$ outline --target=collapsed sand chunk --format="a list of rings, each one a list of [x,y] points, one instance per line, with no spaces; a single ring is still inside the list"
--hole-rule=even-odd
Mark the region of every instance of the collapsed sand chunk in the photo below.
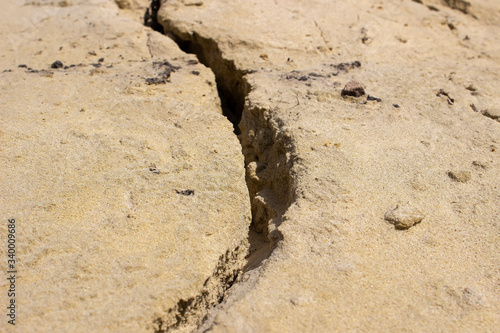
[[[461,182],[464,183],[470,180],[471,178],[471,172],[469,171],[465,171],[462,170],[458,171],[448,171],[448,176],[453,180],[457,182]]]
[[[490,118],[494,120],[500,121],[500,108],[490,108],[492,109],[487,109],[482,111],[481,113],[485,116]]]
[[[397,205],[390,208],[385,214],[384,218],[395,225],[396,229],[407,229],[420,222],[423,220],[424,216],[420,211],[414,208],[407,204],[403,205]]]

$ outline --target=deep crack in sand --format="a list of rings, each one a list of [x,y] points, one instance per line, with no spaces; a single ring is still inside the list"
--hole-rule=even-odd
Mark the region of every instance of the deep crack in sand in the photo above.
[[[246,260],[246,264],[241,274],[234,274],[225,280],[213,275],[220,283],[212,289],[207,288],[198,297],[187,300],[180,300],[177,307],[169,310],[172,323],[168,324],[159,317],[155,322],[156,332],[164,332],[178,328],[187,323],[196,323],[200,326],[206,318],[207,312],[216,305],[208,300],[216,298],[220,304],[224,299],[226,291],[247,272],[258,269],[271,254],[282,238],[282,234],[275,228],[282,223],[282,216],[291,203],[290,163],[286,162],[286,140],[270,122],[251,115],[262,111],[254,109],[244,102],[251,89],[245,77],[248,72],[237,68],[233,61],[224,58],[216,42],[212,39],[203,37],[195,32],[191,34],[184,33],[170,22],[158,22],[156,18],[162,1],[154,0],[145,15],[145,24],[173,39],[184,52],[196,55],[199,61],[212,70],[215,76],[223,114],[233,124],[234,130],[242,146],[242,152],[245,157],[246,180],[250,195],[252,211],[252,223],[249,229],[248,241],[250,245]],[[273,194],[272,187],[283,189],[284,197],[278,197]],[[265,169],[272,170],[271,175],[279,174],[285,177],[277,179],[265,175]],[[224,261],[222,256],[217,271],[224,271]]]

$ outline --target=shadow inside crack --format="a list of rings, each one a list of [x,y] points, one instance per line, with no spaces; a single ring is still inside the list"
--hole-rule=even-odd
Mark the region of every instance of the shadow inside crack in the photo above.
[[[203,39],[194,33],[193,38],[196,42],[189,40],[185,40],[170,32],[168,35],[177,43],[181,50],[187,53],[196,55],[200,63],[211,69],[215,74],[218,93],[221,102],[221,106],[223,114],[233,125],[234,133],[237,135],[241,134],[239,127],[243,111],[246,92],[244,87],[243,72],[236,70],[233,63],[224,59],[220,55],[220,51],[217,45],[213,40]]]
[[[250,245],[248,255],[246,256],[247,262],[243,269],[243,273],[245,273],[261,266],[264,260],[268,259],[271,255],[276,247],[278,242],[277,241],[271,242],[268,238],[263,232],[256,232],[252,224],[251,228],[250,226],[248,241]]]
[[[237,68],[233,60],[224,58],[219,46],[215,40],[201,35],[194,31],[188,33],[181,30],[171,22],[158,22],[157,15],[161,4],[161,0],[153,0],[150,7],[144,17],[144,24],[172,39],[184,53],[194,54],[200,63],[211,69],[215,77],[223,115],[232,123],[234,130],[241,144],[243,139],[239,125],[244,111],[245,101],[250,89],[245,77],[247,71]],[[256,226],[260,225],[259,221],[253,220],[249,229],[248,239],[249,248],[245,258],[246,262],[245,266],[237,274],[228,275],[231,279],[227,281],[218,280],[220,288],[216,289],[217,295],[207,294],[201,295],[200,302],[187,300],[190,304],[180,302],[171,315],[175,312],[175,320],[168,324],[164,321],[157,321],[158,332],[168,331],[170,328],[183,326],[186,322],[203,320],[203,318],[192,319],[199,309],[203,307],[203,312],[207,312],[214,307],[214,303],[221,303],[226,296],[226,292],[242,274],[259,268],[270,256],[283,238],[282,234],[275,229],[272,236],[268,235],[267,228],[261,228],[257,231]],[[216,297],[217,301],[206,301],[211,297]],[[252,219],[261,219],[261,218],[253,216]],[[219,270],[226,269],[225,265]],[[246,187],[249,187],[248,178]],[[242,152],[245,150],[242,144]]]

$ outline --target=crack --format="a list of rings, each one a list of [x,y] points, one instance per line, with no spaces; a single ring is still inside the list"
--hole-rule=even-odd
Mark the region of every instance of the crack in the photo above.
[[[166,319],[158,318],[155,322],[156,332],[166,332],[190,323],[195,323],[200,326],[210,321],[209,311],[224,301],[228,290],[233,284],[243,280],[245,273],[259,269],[283,239],[281,232],[277,229],[283,221],[283,215],[294,200],[292,189],[292,175],[291,170],[294,158],[292,139],[278,119],[270,119],[269,112],[254,105],[247,98],[251,90],[247,75],[255,72],[238,68],[233,60],[225,58],[218,44],[214,39],[206,37],[195,31],[184,31],[169,20],[158,22],[157,15],[161,4],[161,0],[153,0],[144,18],[144,23],[174,40],[184,52],[196,55],[199,61],[212,70],[215,76],[223,113],[233,125],[234,131],[241,144],[245,162],[246,180],[251,202],[252,222],[249,229],[248,242],[250,246],[245,258],[246,263],[241,271],[227,271],[224,265],[217,267],[213,276],[213,283],[195,298],[181,299],[174,309],[170,309]],[[226,263],[226,259],[221,258],[220,262]],[[221,278],[229,275],[230,279]],[[220,274],[223,270],[227,273]]]
[[[293,149],[290,137],[283,129],[280,121],[273,120],[266,116],[268,110],[253,105],[246,99],[251,90],[247,78],[247,74],[255,72],[238,69],[235,65],[233,60],[226,59],[215,40],[202,36],[196,32],[188,33],[181,31],[169,21],[161,22],[167,35],[177,42],[182,50],[196,55],[201,63],[207,66],[214,72],[222,105],[223,113],[233,125],[242,147],[242,151],[245,159],[246,180],[251,200],[252,214],[252,224],[250,230],[274,240],[281,239],[276,229],[281,223],[282,216],[292,201],[290,169],[292,165],[291,158],[285,154]]]
[[[331,47],[330,47],[328,42],[326,38],[325,37],[324,32],[319,25],[316,20],[313,20],[317,29],[319,30],[320,34],[321,37],[326,47],[330,50],[331,50]]]
[[[184,52],[196,55],[199,61],[213,71],[215,75],[217,87],[221,103],[223,113],[232,124],[236,135],[241,134],[238,126],[243,112],[245,98],[248,93],[249,89],[247,82],[243,78],[246,72],[237,69],[233,61],[222,58],[222,53],[214,40],[202,37],[195,32],[191,35],[187,36],[183,34],[172,26],[167,26],[165,29],[170,37],[175,41]]]
[[[156,31],[161,32],[159,33],[164,33],[163,26],[157,22],[157,16],[159,9],[161,5],[161,0],[152,0],[149,8],[147,8],[143,18],[144,20],[144,25],[149,27]]]
[[[183,298],[179,300],[176,306],[168,310],[166,316],[159,316],[153,320],[154,333],[164,333],[172,331],[188,325],[200,324],[201,320],[200,317],[203,317],[207,310],[221,302],[225,291],[231,287],[241,272],[239,266],[245,251],[239,251],[245,247],[241,244],[232,251],[228,251],[219,257],[218,263],[211,277],[206,280],[200,294],[195,297]]]

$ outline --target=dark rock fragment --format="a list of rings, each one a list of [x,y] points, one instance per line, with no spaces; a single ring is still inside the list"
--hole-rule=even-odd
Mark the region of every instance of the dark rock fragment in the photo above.
[[[368,95],[367,97],[367,101],[372,101],[381,102],[383,101],[379,98],[373,97],[375,96]]]
[[[444,96],[446,97],[449,105],[453,105],[455,101],[449,94],[442,89],[440,89],[438,93],[436,95],[437,97]]]
[[[55,62],[51,64],[51,68],[55,69],[59,69],[64,67],[63,63],[60,61],[59,60],[55,61]]]
[[[169,81],[169,80],[171,73],[181,68],[182,67],[172,65],[166,60],[158,62],[153,62],[153,66],[156,70],[160,71],[155,77],[149,78],[146,79],[146,83],[150,85],[164,84]]]
[[[347,96],[360,97],[364,95],[365,95],[365,91],[363,85],[360,83],[356,81],[349,81],[345,86],[341,93],[341,96]]]
[[[194,190],[188,189],[186,190],[176,190],[176,193],[179,194],[186,196],[194,195]]]

